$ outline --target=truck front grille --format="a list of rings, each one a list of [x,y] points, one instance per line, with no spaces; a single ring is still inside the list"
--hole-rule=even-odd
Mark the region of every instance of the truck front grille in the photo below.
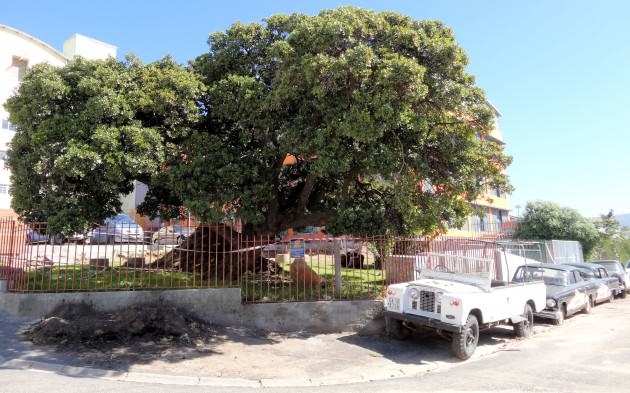
[[[419,297],[419,310],[429,312],[435,312],[435,292],[422,290]]]

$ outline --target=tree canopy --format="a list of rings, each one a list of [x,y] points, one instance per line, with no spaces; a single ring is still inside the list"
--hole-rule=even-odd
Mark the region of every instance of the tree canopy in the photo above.
[[[198,113],[196,101],[202,86],[193,75],[167,58],[144,67],[137,59],[129,58],[124,63],[115,60],[99,61],[74,60],[64,67],[59,68],[44,64],[35,65],[27,75],[18,92],[6,104],[12,121],[19,126],[8,152],[7,164],[11,170],[12,208],[28,221],[47,221],[50,229],[60,233],[85,230],[91,223],[98,223],[121,210],[121,194],[132,192],[134,179],[150,183],[168,157],[178,153],[181,141],[187,138]]]
[[[576,210],[559,206],[560,205],[550,202],[536,201],[527,203],[524,214],[518,227],[513,236],[515,239],[536,240],[572,240],[580,242],[585,256],[589,255],[592,250],[596,245],[599,239],[599,233],[593,222],[579,214]]]
[[[616,218],[612,209],[606,214],[602,214],[594,223],[600,234],[599,240],[592,253],[593,257],[600,259],[617,259],[624,263],[630,259],[630,228],[623,226]]]
[[[392,12],[377,13],[350,6],[310,15],[274,15],[261,23],[239,24],[209,36],[209,52],[201,55],[184,68],[167,59],[144,66],[134,59],[123,62],[74,60],[64,67],[35,66],[7,106],[18,129],[10,150],[8,163],[13,173],[13,208],[25,219],[49,220],[50,226],[65,231],[81,229],[90,222],[99,222],[120,209],[119,194],[130,192],[133,179],[147,183],[149,191],[141,212],[170,216],[183,206],[202,221],[215,222],[228,218],[241,218],[252,232],[273,233],[290,226],[325,225],[331,233],[382,234],[435,233],[448,225],[460,225],[471,210],[470,203],[479,197],[487,186],[509,192],[511,188],[503,170],[510,162],[501,145],[486,137],[495,122],[482,90],[466,70],[468,59],[449,28],[438,21],[420,21]]]

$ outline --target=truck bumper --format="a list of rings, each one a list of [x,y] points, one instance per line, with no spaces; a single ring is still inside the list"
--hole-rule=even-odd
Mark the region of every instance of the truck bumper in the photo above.
[[[427,317],[410,314],[392,312],[390,311],[384,311],[384,317],[403,321],[412,323],[418,325],[446,331],[458,333],[461,332],[462,328],[461,326],[446,323],[439,320]]]
[[[542,310],[542,311],[535,313],[534,312],[534,316],[541,318],[548,319],[558,320],[562,318],[562,314],[560,310]]]

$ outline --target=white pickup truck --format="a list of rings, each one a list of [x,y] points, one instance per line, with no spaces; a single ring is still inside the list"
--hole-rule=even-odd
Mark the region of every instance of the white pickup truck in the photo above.
[[[427,253],[418,264],[422,266],[419,270],[419,279],[409,282],[389,285],[384,298],[384,312],[388,335],[404,340],[416,327],[422,326],[436,329],[441,335],[452,340],[452,350],[457,357],[463,360],[470,358],[476,349],[481,329],[503,324],[512,324],[517,336],[526,337],[532,335],[534,313],[544,310],[546,299],[546,289],[543,281],[531,282],[510,282],[509,273],[506,280],[493,279],[501,269],[495,269],[494,259],[445,254]]]

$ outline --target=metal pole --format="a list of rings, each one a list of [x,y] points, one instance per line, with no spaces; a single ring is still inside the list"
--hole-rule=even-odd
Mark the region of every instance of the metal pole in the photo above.
[[[333,239],[333,251],[335,267],[335,288],[338,295],[341,291],[341,262],[340,241],[337,239]]]

